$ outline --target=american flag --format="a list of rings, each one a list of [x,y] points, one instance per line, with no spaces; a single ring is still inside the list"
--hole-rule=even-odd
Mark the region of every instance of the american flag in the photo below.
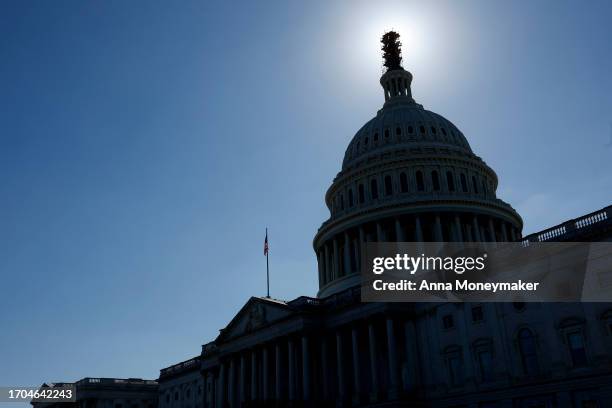
[[[267,256],[268,254],[269,248],[268,239],[267,230],[266,228],[266,232],[264,244],[264,255]]]

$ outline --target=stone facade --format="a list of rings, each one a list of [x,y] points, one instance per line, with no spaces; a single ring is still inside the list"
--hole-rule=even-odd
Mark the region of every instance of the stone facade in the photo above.
[[[70,403],[31,403],[36,408],[58,408],[67,407],[90,408],[156,408],[158,403],[158,382],[151,380],[145,380],[133,378],[128,379],[108,378],[83,378],[75,383],[76,389],[76,402]],[[57,383],[54,385],[61,385]]]

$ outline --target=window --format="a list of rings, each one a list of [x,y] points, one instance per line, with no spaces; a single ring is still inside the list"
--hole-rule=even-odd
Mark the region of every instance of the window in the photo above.
[[[387,128],[384,133],[385,138],[388,139],[390,135],[389,131]]]
[[[484,179],[482,182],[482,190],[483,194],[486,194],[487,190],[486,185]]]
[[[462,173],[460,176],[460,180],[461,186],[463,192],[468,192],[467,182],[465,174]]]
[[[454,327],[454,323],[453,316],[449,314],[450,315],[447,315],[443,316],[442,321],[444,329],[450,329]]]
[[[368,145],[369,139],[368,137],[365,137],[364,141],[364,145]]]
[[[352,207],[354,204],[353,194],[352,189],[349,189],[348,191],[348,195],[349,207]]]
[[[372,199],[378,199],[378,192],[377,181],[376,179],[372,179],[371,182],[371,193]]]
[[[417,191],[424,191],[424,179],[423,174],[421,171],[417,171],[416,174]]]
[[[178,390],[176,393],[175,391],[174,397],[175,401],[179,399],[179,395]]]
[[[434,134],[438,133],[437,132],[435,127],[433,126],[431,126],[431,132]]]
[[[474,176],[472,176],[472,181],[474,193],[477,194],[479,193],[477,184],[476,177]]]
[[[169,403],[170,401],[170,396],[169,392],[166,396],[166,403]]]
[[[462,382],[460,381],[461,375],[461,362],[459,356],[451,356],[448,360],[449,368],[449,372],[450,380],[452,385],[458,385]]]
[[[404,193],[408,192],[409,189],[407,176],[406,173],[402,172],[401,174],[400,172],[400,189],[402,193]]]
[[[359,184],[358,189],[358,199],[360,204],[364,203],[365,201],[365,192],[363,184]]]
[[[448,135],[447,134],[446,130],[444,129],[446,128],[441,128],[441,131],[444,136]]]
[[[343,194],[340,194],[340,209],[343,210],[344,210],[344,199]]]
[[[419,129],[421,134],[424,134],[425,132],[425,128],[424,126],[420,126]]]
[[[392,180],[391,176],[387,175],[384,179],[385,189],[385,195],[388,196],[392,195],[393,191]]]
[[[475,306],[471,308],[472,320],[474,322],[480,322],[484,320],[483,311],[482,306]]]
[[[447,171],[446,175],[447,181],[448,189],[450,192],[454,192],[455,190],[454,177],[452,172],[451,171]]]
[[[487,382],[492,380],[492,355],[490,349],[482,349],[477,351],[477,359],[479,367],[479,371],[480,377],[483,382]]]
[[[356,149],[358,154],[360,147],[360,142],[357,142],[356,145]]]
[[[534,334],[528,329],[524,328],[519,331],[518,336],[518,343],[521,360],[523,371],[525,375],[536,375],[539,371],[535,338]]]
[[[378,135],[377,131],[374,135],[374,141],[377,142],[378,140]]]
[[[191,394],[190,396],[191,392],[189,388],[188,388],[186,392],[186,397],[189,398],[190,398]]]
[[[439,191],[440,189],[440,183],[439,179],[438,172],[434,170],[431,174],[432,180],[433,190],[435,191]]]
[[[567,341],[568,345],[573,366],[576,367],[581,367],[586,366],[587,362],[586,353],[585,349],[583,336],[580,331],[575,331],[567,334]]]
[[[444,360],[446,364],[448,372],[448,376],[449,384],[455,386],[461,385],[463,381],[463,364],[462,357],[461,348],[457,346],[450,346],[445,349],[444,354]]]
[[[408,133],[411,134],[412,134],[414,130],[412,126],[408,126]]]
[[[397,136],[401,135],[401,129],[402,128],[398,127],[396,129],[396,135],[399,135]]]

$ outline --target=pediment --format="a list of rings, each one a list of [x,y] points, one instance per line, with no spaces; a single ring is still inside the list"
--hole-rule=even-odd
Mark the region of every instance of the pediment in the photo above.
[[[215,342],[221,341],[225,341],[245,335],[255,331],[270,324],[290,316],[292,312],[289,306],[284,302],[267,298],[251,297],[230,322],[221,332]]]

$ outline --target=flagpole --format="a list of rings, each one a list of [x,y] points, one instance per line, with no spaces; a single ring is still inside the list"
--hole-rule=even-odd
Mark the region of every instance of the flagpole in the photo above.
[[[269,279],[269,262],[268,258],[269,254],[269,248],[266,252],[266,260],[267,280],[267,297],[270,298]],[[268,244],[269,246],[268,236],[268,232],[266,227],[266,241]]]

